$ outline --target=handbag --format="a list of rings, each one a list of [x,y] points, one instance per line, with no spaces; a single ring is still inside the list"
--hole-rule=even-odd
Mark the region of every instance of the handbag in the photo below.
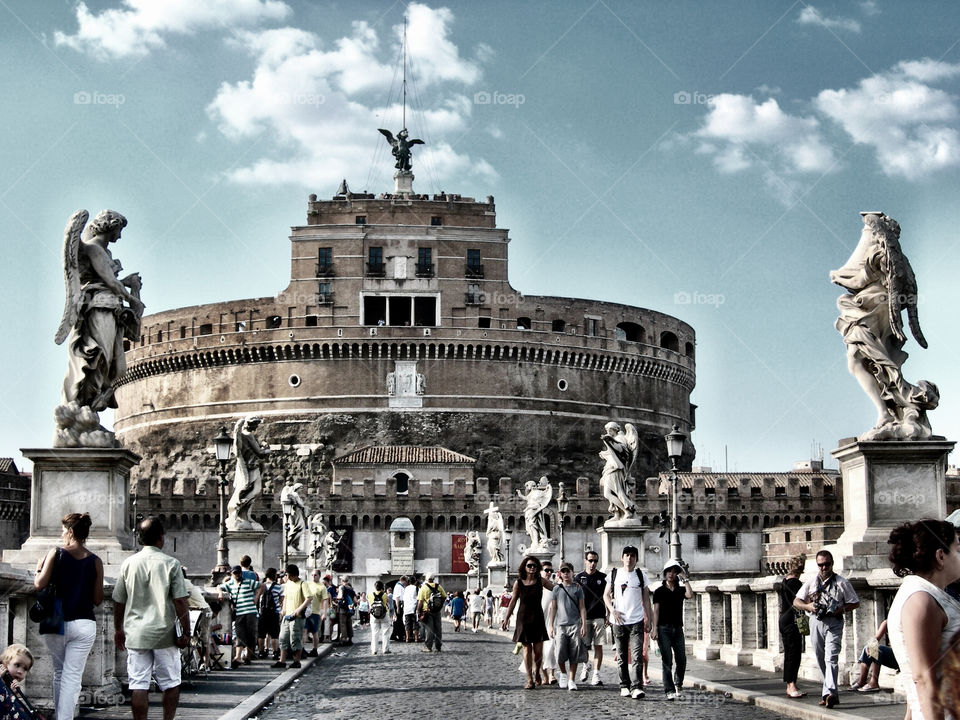
[[[804,612],[798,612],[796,616],[796,625],[800,635],[803,636],[807,636],[810,634],[809,621],[808,615]]]
[[[60,557],[61,549],[57,548],[55,556],[51,581],[47,586],[36,593],[35,601],[29,612],[30,619],[39,624],[39,634],[64,634],[64,618],[61,599],[57,595],[56,583],[52,580],[55,576]]]

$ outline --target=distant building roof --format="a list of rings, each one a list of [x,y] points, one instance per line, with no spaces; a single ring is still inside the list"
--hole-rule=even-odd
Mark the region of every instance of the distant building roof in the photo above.
[[[763,487],[764,481],[768,479],[776,487],[785,487],[791,479],[806,485],[814,478],[821,480],[825,486],[834,486],[839,478],[839,472],[835,470],[807,471],[756,473],[732,472],[725,473],[719,472],[677,472],[681,489],[692,489],[696,480],[702,480],[704,488],[731,487],[739,487],[742,480],[748,480],[750,487]],[[670,472],[664,471],[659,474],[659,480],[670,480]]]
[[[12,458],[0,458],[0,474],[15,475],[20,475],[19,471]]]
[[[407,465],[427,464],[436,465],[473,464],[476,460],[470,457],[439,446],[368,446],[336,457],[334,463],[339,465],[344,464],[374,464]]]

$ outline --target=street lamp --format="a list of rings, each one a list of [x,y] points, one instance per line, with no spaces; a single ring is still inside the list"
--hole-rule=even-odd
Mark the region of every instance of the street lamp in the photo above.
[[[289,493],[281,493],[281,501],[283,517],[283,539],[282,562],[285,570],[289,560],[289,551],[288,544],[289,532],[292,527],[292,518],[294,510],[294,502]]]
[[[214,583],[217,584],[222,577],[230,573],[229,556],[226,526],[227,506],[226,489],[228,485],[226,467],[230,457],[233,440],[227,433],[225,426],[221,424],[218,435],[214,439],[216,458],[219,464],[220,478],[218,484],[220,524],[217,551],[217,565],[214,571]]]
[[[505,554],[505,561],[506,559],[505,567],[506,571],[505,576],[505,587],[510,587],[509,580],[511,567],[510,560],[510,545],[512,537],[512,531],[505,529],[503,532],[503,537],[506,549]]]
[[[679,535],[678,504],[678,486],[679,480],[677,472],[677,461],[682,455],[684,443],[687,436],[679,431],[679,426],[674,424],[672,432],[664,436],[667,447],[667,454],[671,461],[672,506],[671,511],[670,558],[682,563],[681,550],[681,544]]]
[[[560,563],[564,563],[564,524],[566,515],[569,505],[569,499],[565,491],[564,484],[561,480],[558,486],[558,493],[556,499],[558,510],[559,536],[559,547]]]

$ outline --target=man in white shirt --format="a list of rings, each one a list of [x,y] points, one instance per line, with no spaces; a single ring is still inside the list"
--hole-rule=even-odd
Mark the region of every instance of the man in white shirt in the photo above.
[[[622,554],[622,567],[612,569],[609,581],[604,592],[604,601],[610,612],[610,619],[616,645],[621,697],[644,698],[642,667],[642,655],[645,627],[652,617],[649,588],[649,581],[643,571],[637,567],[638,551],[635,546],[624,546]],[[630,672],[631,664],[633,668],[633,681]]]
[[[415,580],[411,577],[403,592],[403,601],[405,642],[409,643],[412,641],[419,642],[420,638],[419,629],[419,624],[417,618],[417,600],[418,590]]]

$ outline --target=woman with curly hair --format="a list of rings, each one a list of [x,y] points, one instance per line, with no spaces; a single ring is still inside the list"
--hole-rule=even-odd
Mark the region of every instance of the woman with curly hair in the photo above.
[[[892,646],[903,676],[905,690],[912,720],[942,720],[945,716],[937,693],[943,670],[941,661],[960,627],[960,607],[945,591],[945,587],[960,577],[960,547],[955,526],[947,521],[927,519],[898,526],[890,534],[888,542],[891,546],[889,558],[895,574],[904,578],[888,614],[888,628]]]
[[[512,597],[502,624],[502,629],[507,630],[514,607],[518,605],[516,626],[513,640],[522,644],[524,662],[527,680],[524,689],[534,689],[536,685],[542,684],[543,643],[549,638],[542,606],[543,590],[553,590],[553,582],[541,577],[542,565],[540,559],[528,554],[521,562],[517,570],[518,580],[513,584]]]

